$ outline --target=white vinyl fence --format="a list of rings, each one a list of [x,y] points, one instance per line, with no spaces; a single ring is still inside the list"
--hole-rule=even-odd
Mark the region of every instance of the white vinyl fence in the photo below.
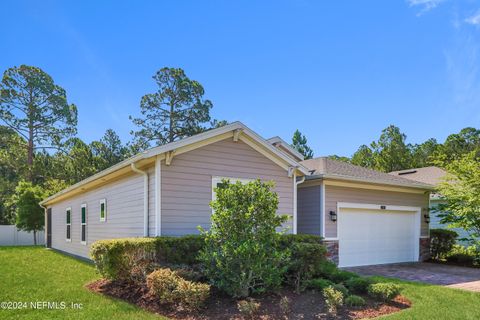
[[[33,233],[18,230],[14,225],[0,225],[0,246],[13,246],[32,245],[34,244]],[[45,244],[45,240],[44,231],[39,231],[36,235],[38,245],[42,245]]]

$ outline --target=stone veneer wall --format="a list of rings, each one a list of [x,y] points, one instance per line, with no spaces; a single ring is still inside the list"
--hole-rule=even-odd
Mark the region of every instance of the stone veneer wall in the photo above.
[[[419,241],[420,241],[419,252],[419,260],[421,261],[425,261],[429,259],[430,259],[430,238],[420,238]]]
[[[331,261],[338,265],[339,261],[339,244],[338,240],[324,240],[323,242],[327,249],[327,258]]]

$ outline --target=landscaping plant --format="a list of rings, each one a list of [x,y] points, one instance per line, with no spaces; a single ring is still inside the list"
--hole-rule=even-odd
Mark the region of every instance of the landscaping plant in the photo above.
[[[381,301],[386,302],[393,300],[395,297],[399,295],[401,291],[401,287],[399,285],[392,283],[377,283],[375,284],[371,284],[368,289],[368,294],[372,297],[376,299]]]
[[[366,304],[365,299],[359,296],[355,295],[350,295],[345,299],[345,303],[347,306],[354,307],[361,307],[365,305]]]
[[[253,293],[263,292],[280,286],[286,269],[285,265],[288,257],[288,252],[280,250],[278,244],[280,236],[277,232],[287,220],[286,216],[277,215],[278,201],[278,195],[272,190],[275,185],[271,182],[265,183],[257,180],[244,184],[240,182],[232,183],[224,179],[220,187],[215,188],[216,199],[210,203],[213,210],[211,218],[212,224],[210,230],[201,230],[205,238],[205,246],[199,258],[204,264],[206,275],[213,285],[234,297],[246,297]]]
[[[280,299],[279,303],[279,307],[281,311],[284,315],[288,314],[291,310],[291,299],[286,296],[284,296]]]
[[[246,318],[253,319],[255,315],[258,311],[260,308],[261,304],[253,299],[249,298],[249,299],[239,301],[237,304],[237,307],[240,313],[246,317]]]
[[[338,307],[342,306],[343,304],[343,293],[337,290],[332,286],[329,286],[323,290],[323,294],[328,310],[328,312],[334,315],[337,313]]]
[[[435,260],[439,260],[444,257],[452,250],[458,236],[457,232],[452,230],[444,229],[430,229],[430,250],[431,258]]]
[[[350,279],[345,282],[345,285],[351,292],[359,294],[365,294],[368,292],[368,288],[374,281],[373,279],[365,277],[355,277]]]

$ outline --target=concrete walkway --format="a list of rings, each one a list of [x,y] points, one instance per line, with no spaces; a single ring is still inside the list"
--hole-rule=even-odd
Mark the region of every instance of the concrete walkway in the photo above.
[[[415,281],[455,288],[471,291],[480,292],[480,269],[443,265],[431,263],[403,263],[401,264],[394,264],[354,267],[347,268],[345,269],[362,275],[381,276],[402,279],[402,280]]]

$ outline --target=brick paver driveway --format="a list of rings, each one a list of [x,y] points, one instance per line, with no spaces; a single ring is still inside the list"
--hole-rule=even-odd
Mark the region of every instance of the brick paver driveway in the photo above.
[[[345,268],[348,270],[363,275],[373,275],[396,278],[404,280],[415,281],[467,290],[472,291],[480,292],[480,269],[442,265],[431,263],[404,263],[398,264],[379,265]]]

